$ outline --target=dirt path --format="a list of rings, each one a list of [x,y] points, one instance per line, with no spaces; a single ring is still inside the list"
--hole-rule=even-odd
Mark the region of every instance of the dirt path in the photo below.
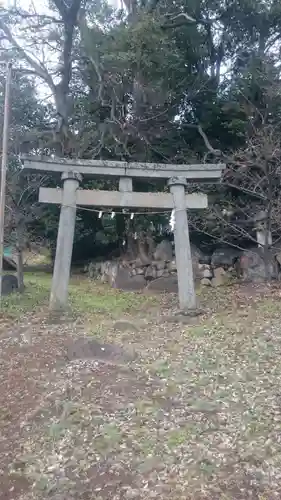
[[[27,316],[24,321],[5,330],[0,339],[1,358],[0,369],[0,382],[1,386],[0,397],[1,416],[0,423],[0,442],[1,500],[14,500],[20,498],[29,498],[34,481],[43,495],[49,488],[39,475],[22,473],[31,459],[28,455],[29,440],[35,429],[40,434],[45,426],[49,428],[51,420],[67,419],[75,414],[77,408],[88,403],[92,404],[93,392],[97,404],[95,417],[99,418],[105,412],[116,410],[117,405],[122,408],[149,393],[152,385],[148,377],[140,377],[130,368],[122,363],[120,367],[116,362],[94,360],[75,360],[71,363],[66,357],[68,347],[85,334],[85,326],[71,323],[50,325],[42,313],[39,317]],[[109,499],[119,484],[124,487],[125,482],[131,482],[131,475],[129,471],[121,477],[109,471],[105,474],[101,472],[100,467],[92,467],[85,478],[83,473],[75,486],[74,497],[83,493],[83,498],[87,498],[88,489],[91,498],[92,487],[88,488],[88,481],[106,494]],[[34,498],[38,498],[36,492]]]
[[[45,402],[45,398],[49,398],[56,391],[55,368],[60,360],[63,361],[65,350],[65,331],[59,325],[50,327],[46,324],[43,317],[26,316],[24,321],[8,328],[2,335],[0,341],[1,356],[0,371],[0,406],[1,410],[0,427],[0,441],[1,499],[11,500],[17,498],[19,494],[26,491],[30,483],[24,476],[11,473],[16,456],[20,456],[26,434],[37,413]],[[71,327],[75,333],[75,328]]]

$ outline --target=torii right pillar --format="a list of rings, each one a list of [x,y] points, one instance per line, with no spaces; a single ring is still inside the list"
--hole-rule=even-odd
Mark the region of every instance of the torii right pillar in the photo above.
[[[181,311],[186,312],[195,310],[197,305],[193,275],[193,269],[190,243],[188,221],[185,197],[185,191],[187,184],[186,178],[180,177],[173,177],[169,179],[168,184],[171,193],[173,197],[175,214],[175,228],[174,232],[175,248],[176,262],[177,270],[178,288],[179,306]]]

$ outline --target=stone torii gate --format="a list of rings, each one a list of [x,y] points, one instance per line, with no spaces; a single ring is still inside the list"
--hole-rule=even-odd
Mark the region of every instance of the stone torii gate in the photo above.
[[[205,164],[185,165],[137,163],[130,163],[115,161],[68,159],[28,156],[24,160],[24,168],[36,172],[60,172],[63,185],[62,189],[46,188],[40,188],[39,201],[43,203],[52,203],[61,205],[55,261],[50,299],[50,310],[62,310],[67,307],[68,293],[77,205],[116,208],[150,208],[158,210],[168,209],[175,210],[175,230],[174,234],[178,284],[179,306],[182,311],[196,308],[196,298],[194,286],[191,254],[187,213],[187,209],[202,209],[207,208],[208,204],[207,196],[203,194],[186,194],[186,189],[188,182],[215,182],[220,180],[225,164]],[[79,188],[83,176],[99,176],[115,178],[119,178],[119,191],[85,190]],[[170,193],[142,193],[133,191],[133,178],[152,179],[167,179]]]

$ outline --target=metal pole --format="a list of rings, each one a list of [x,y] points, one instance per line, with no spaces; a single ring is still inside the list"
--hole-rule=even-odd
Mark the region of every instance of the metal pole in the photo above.
[[[4,229],[5,207],[6,180],[6,176],[8,153],[9,131],[9,111],[11,82],[12,72],[12,64],[8,63],[7,67],[5,91],[4,112],[3,128],[2,147],[1,177],[0,196],[0,302],[2,297],[2,279],[3,267],[4,245]]]

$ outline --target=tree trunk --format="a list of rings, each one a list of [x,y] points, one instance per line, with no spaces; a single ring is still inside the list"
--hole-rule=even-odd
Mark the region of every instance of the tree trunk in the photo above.
[[[133,260],[137,258],[138,252],[137,247],[137,243],[135,239],[134,238],[132,233],[128,233],[127,238],[126,254],[129,260]]]
[[[115,218],[116,226],[116,230],[118,241],[118,245],[120,252],[120,254],[122,254],[124,250],[124,245],[123,243],[125,239],[126,241],[126,221],[124,215],[120,213],[118,213]]]
[[[22,293],[24,289],[24,282],[23,261],[23,237],[24,231],[21,222],[18,222],[18,225],[16,229],[16,263],[17,271],[18,289],[20,293]]]
[[[156,244],[154,240],[153,236],[149,231],[146,236],[146,240],[148,249],[148,254],[151,259],[152,260],[153,260],[153,256],[156,248]]]
[[[23,259],[22,250],[20,246],[17,246],[17,252],[16,257],[17,261],[16,262],[17,270],[18,290],[21,294],[23,292],[24,288],[24,280],[23,263]]]
[[[137,241],[138,252],[138,256],[143,264],[145,265],[149,265],[151,263],[151,259],[149,256],[149,250],[145,237],[143,233],[141,233],[138,238]]]

